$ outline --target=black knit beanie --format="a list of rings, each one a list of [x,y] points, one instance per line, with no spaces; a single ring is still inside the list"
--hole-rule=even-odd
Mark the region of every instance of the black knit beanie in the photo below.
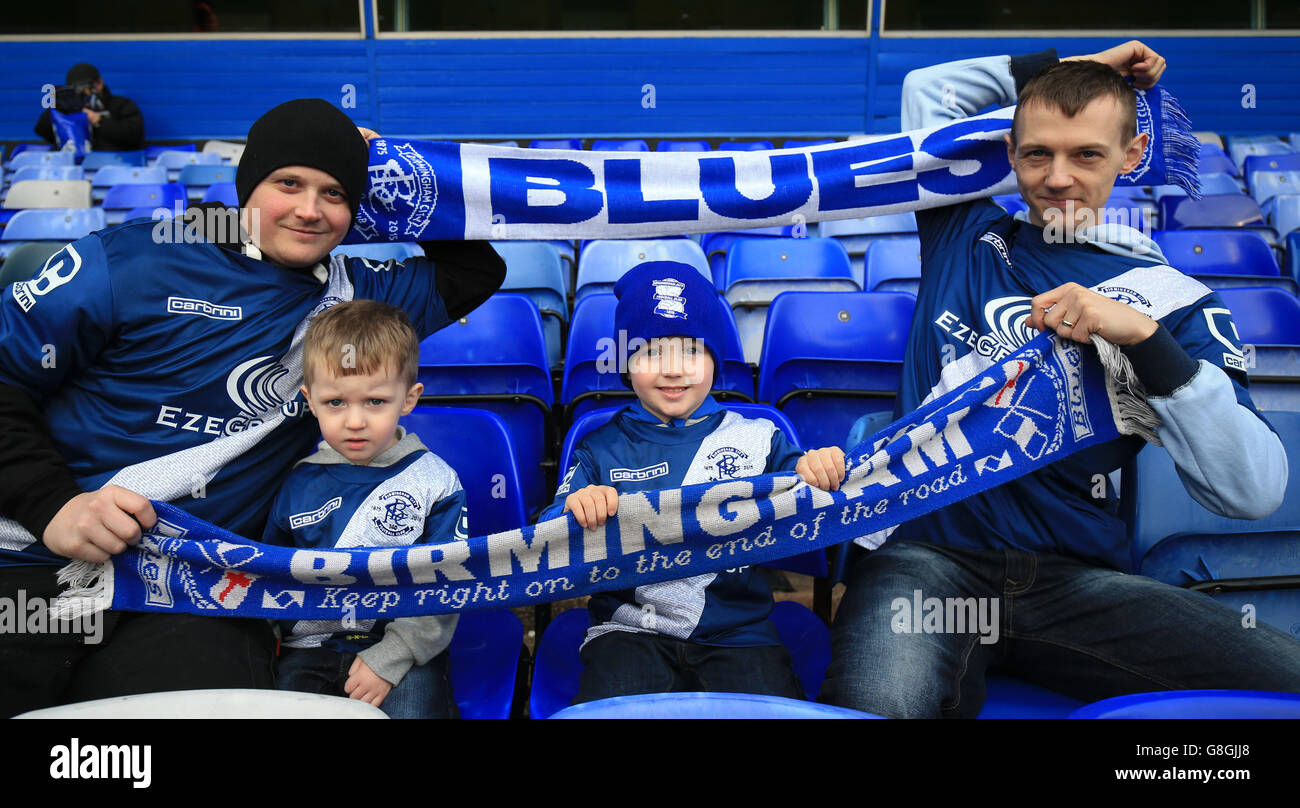
[[[280,104],[264,114],[250,128],[245,149],[236,172],[236,189],[240,206],[244,207],[256,186],[272,172],[285,166],[300,165],[324,171],[334,177],[344,189],[354,219],[367,183],[368,148],[356,125],[339,109],[323,99],[297,99]]]

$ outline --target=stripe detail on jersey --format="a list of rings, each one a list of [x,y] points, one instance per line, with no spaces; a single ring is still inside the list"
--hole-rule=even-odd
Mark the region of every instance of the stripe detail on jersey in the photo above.
[[[422,537],[426,518],[433,505],[462,489],[454,471],[437,455],[426,452],[400,472],[378,484],[352,515],[332,549],[363,547],[409,546]],[[340,621],[309,620],[296,622],[284,642],[287,647],[301,648],[318,647],[337,632],[371,632],[377,620],[350,620],[347,625]],[[401,510],[401,519],[410,519],[411,529],[400,535],[385,530],[382,523],[393,518],[395,508]]]

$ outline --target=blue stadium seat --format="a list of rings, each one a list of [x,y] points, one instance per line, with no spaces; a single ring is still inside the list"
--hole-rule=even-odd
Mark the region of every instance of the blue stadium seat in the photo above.
[[[148,163],[152,164],[158,161],[162,155],[168,152],[197,152],[197,145],[193,143],[187,144],[172,144],[146,145],[144,152]]]
[[[21,142],[14,145],[8,156],[11,159],[25,152],[47,152],[52,150],[52,146],[47,143],[23,143]]]
[[[581,139],[573,138],[571,139],[538,139],[532,140],[529,144],[528,148],[541,149],[582,150],[582,143]]]
[[[884,717],[844,708],[809,701],[770,696],[728,692],[691,692],[687,693],[650,693],[602,699],[568,707],[550,716],[554,720],[633,720],[637,719],[710,720],[748,719],[753,720],[798,719],[845,719],[878,720]]]
[[[1118,188],[1112,189],[1112,193],[1103,209],[1101,222],[1130,226],[1143,232],[1149,232],[1158,226],[1158,213],[1156,205],[1151,199],[1133,194],[1137,189],[1129,187],[1122,189]]]
[[[1274,287],[1219,289],[1220,297],[1231,312],[1236,331],[1246,353],[1244,359],[1251,382],[1251,396],[1259,408],[1300,412],[1300,299],[1290,292]]]
[[[209,186],[204,193],[202,198],[202,202],[220,202],[231,207],[238,206],[238,199],[236,185],[232,182],[230,183],[215,183]]]
[[[1295,194],[1300,193],[1300,170],[1288,171],[1259,171],[1254,174],[1250,184],[1253,198],[1262,204],[1274,196],[1281,194]]]
[[[536,304],[542,317],[550,367],[558,367],[563,359],[563,345],[569,319],[563,265],[558,252],[551,243],[542,241],[525,242],[493,242],[493,247],[507,264],[507,275],[500,289],[526,295]]]
[[[1284,240],[1288,233],[1300,229],[1300,192],[1291,194],[1279,194],[1269,199],[1262,207],[1266,219],[1276,233]]]
[[[102,202],[102,206],[110,225],[122,222],[126,211],[138,207],[163,207],[184,209],[188,204],[186,188],[178,183],[165,184],[118,184],[109,188]]]
[[[417,243],[407,242],[396,242],[390,243],[378,242],[359,244],[342,244],[332,250],[330,255],[343,255],[368,259],[373,261],[382,262],[392,260],[401,262],[411,257],[422,257],[426,254]]]
[[[1177,230],[1193,228],[1235,228],[1265,225],[1265,219],[1258,203],[1251,197],[1239,192],[1223,194],[1207,194],[1199,200],[1193,200],[1185,195],[1165,195],[1158,202],[1163,230]]]
[[[553,403],[553,393],[540,315],[535,304],[527,296],[504,293],[495,295],[464,318],[425,338],[421,343],[419,379],[425,386],[423,402],[479,408],[496,414],[508,425],[519,460],[519,473],[523,486],[523,499],[530,511],[549,499],[543,464],[548,443],[548,421]],[[475,433],[463,431],[462,437]]]
[[[1260,520],[1237,520],[1216,515],[1195,502],[1185,490],[1167,451],[1148,445],[1123,469],[1119,512],[1128,524],[1134,571],[1169,584],[1200,589],[1238,612],[1247,603],[1254,605],[1256,618],[1300,639],[1300,589],[1293,588],[1300,575],[1300,475],[1290,474],[1282,507]],[[1290,468],[1300,465],[1300,412],[1264,412],[1286,448]]]
[[[623,407],[619,405],[589,411],[574,420],[564,439],[558,469],[561,477],[567,473],[572,461],[572,453],[586,435],[607,423]],[[807,446],[800,441],[797,431],[784,413],[768,405],[730,401],[724,405],[745,418],[755,419],[762,418],[772,421],[792,443],[801,448],[821,448]],[[762,565],[768,567],[816,577],[826,577],[829,571],[824,551],[816,550]]]
[[[1248,156],[1244,159],[1243,174],[1248,186],[1253,186],[1253,174],[1262,171],[1273,172],[1277,171],[1292,172],[1300,171],[1300,153],[1289,152],[1264,155]]]
[[[48,165],[44,166],[29,166],[17,170],[9,178],[9,183],[16,183],[28,180],[81,180],[85,179],[83,167],[77,166],[63,166]]]
[[[915,213],[890,214],[860,219],[833,220],[820,223],[819,236],[836,238],[844,246],[850,257],[854,276],[864,289],[868,289],[865,279],[865,255],[874,241],[917,232]]]
[[[461,718],[505,719],[510,717],[515,691],[523,638],[523,625],[510,610],[465,612],[460,615],[449,649],[452,687]]]
[[[1294,290],[1294,281],[1282,277],[1271,248],[1260,233],[1253,230],[1204,230],[1156,231],[1153,235],[1169,265],[1197,278],[1213,288],[1227,288],[1245,286],[1276,286]]]
[[[1300,694],[1282,692],[1239,690],[1187,690],[1134,694],[1103,700],[1080,708],[1068,717],[1074,719],[1227,719],[1300,718]]]
[[[1293,231],[1286,236],[1285,265],[1285,276],[1300,283],[1300,231]]]
[[[217,164],[190,164],[181,168],[178,181],[188,189],[189,197],[195,200],[201,200],[207,187],[217,183],[234,183],[236,174],[237,166]]]
[[[832,238],[795,238],[791,239],[754,239],[737,242],[728,253],[725,268],[725,297],[732,309],[746,362],[757,364],[762,350],[764,329],[770,304],[779,294],[789,291],[824,291],[853,292],[861,290],[861,284],[853,277],[849,257],[843,246]]]
[[[86,180],[23,180],[10,186],[4,196],[4,208],[10,209],[51,208],[91,208],[91,183]]]
[[[725,266],[726,256],[733,244],[750,239],[773,238],[787,238],[794,237],[794,226],[789,225],[781,227],[755,228],[754,229],[702,234],[700,244],[707,257],[709,267],[717,289],[722,292],[725,287]]]
[[[918,236],[902,236],[874,241],[864,257],[864,270],[865,276],[863,287],[864,291],[891,291],[906,292],[915,296],[918,290],[921,273],[920,244]]]
[[[1065,718],[1084,705],[1084,702],[1037,685],[991,670],[986,676],[986,695],[984,704],[978,716],[979,719],[1020,719]]]
[[[775,148],[771,141],[762,141],[743,142],[737,141],[726,141],[719,144],[717,151],[749,151],[772,150]]]
[[[711,151],[711,146],[707,140],[660,140],[656,145],[656,151],[688,151],[692,152]]]
[[[0,236],[4,241],[57,241],[63,243],[74,241],[106,226],[104,211],[94,208],[81,209],[36,209],[19,211],[10,221]]]
[[[162,185],[167,183],[167,173],[165,168],[155,166],[141,167],[114,164],[106,166],[98,170],[91,179],[92,185],[92,197],[96,200],[102,200],[111,186],[124,184]]]
[[[158,153],[155,159],[151,155],[150,164],[162,167],[168,171],[168,182],[178,182],[181,170],[187,165],[223,165],[224,161],[220,154],[212,153],[205,153],[192,150],[178,150],[174,146]]]
[[[505,422],[493,413],[477,409],[421,405],[399,421],[405,428],[417,435],[428,448],[456,471],[467,497],[468,528],[471,536],[480,536],[523,527],[527,520],[513,443]]]
[[[591,148],[592,151],[622,151],[645,152],[651,151],[648,144],[645,140],[636,139],[632,140],[605,140],[599,139],[592,141]]]
[[[1199,151],[1198,166],[1198,172],[1202,177],[1208,174],[1223,173],[1235,177],[1240,175],[1239,166],[1223,149],[1216,145],[1210,144],[1202,144]]]
[[[616,358],[614,318],[617,300],[611,292],[587,295],[576,305],[569,333],[561,392],[561,401],[573,420],[594,409],[630,399],[633,394],[623,383],[619,374],[606,367],[609,361]],[[713,393],[718,400],[732,401],[737,400],[752,401],[754,389],[751,372],[741,356],[739,339],[733,327],[727,330],[723,361]],[[725,326],[731,323],[724,303],[718,299],[718,317]]]
[[[616,369],[608,366],[609,361],[617,359],[617,349],[610,344],[615,337],[614,318],[617,300],[613,293],[599,293],[586,296],[575,304],[566,351],[560,401],[566,410],[567,417],[575,419],[587,411],[629,399],[633,394],[623,383]]]
[[[32,151],[28,150],[17,154],[10,158],[7,168],[11,171],[16,171],[26,167],[59,166],[71,166],[76,164],[75,157],[71,151]]]
[[[806,446],[838,446],[864,412],[891,410],[898,387],[915,301],[911,294],[888,292],[829,293],[793,292],[780,295],[772,304],[769,329],[764,341],[759,377],[759,400],[777,407],[790,417]]]
[[[705,278],[712,280],[705,254],[699,245],[689,238],[647,240],[593,240],[586,244],[579,257],[575,304],[590,294],[609,292],[620,277],[635,266],[648,261],[676,261],[697,267]]]
[[[1286,155],[1293,152],[1280,138],[1270,135],[1229,135],[1227,150],[1233,164],[1244,172],[1244,163],[1246,158],[1252,156]]]
[[[575,608],[561,613],[553,619],[538,642],[531,689],[529,714],[531,718],[547,718],[570,704],[577,693],[583,666],[579,656],[579,647],[590,622],[586,608]],[[805,607],[792,601],[779,601],[774,606],[771,618],[783,642],[791,651],[795,670],[809,700],[815,700],[830,659],[830,631]]]
[[[1125,185],[1117,184],[1113,186],[1111,196],[1111,203],[1116,203],[1119,199],[1144,200],[1149,200],[1153,198],[1153,190],[1147,186]]]
[[[1244,189],[1240,182],[1228,173],[1217,172],[1200,175],[1200,193],[1206,196],[1228,194],[1245,194]],[[1179,185],[1162,185],[1153,187],[1154,198],[1158,202],[1167,196],[1188,196],[1187,191]]]
[[[142,150],[125,152],[109,152],[97,151],[86,155],[81,166],[88,172],[98,170],[109,165],[134,166],[141,167],[147,164],[146,152]]]

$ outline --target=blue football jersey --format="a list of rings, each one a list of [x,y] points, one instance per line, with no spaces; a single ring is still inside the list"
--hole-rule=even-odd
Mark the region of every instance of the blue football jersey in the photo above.
[[[895,415],[912,411],[928,399],[954,388],[1016,350],[1039,333],[1028,326],[1031,298],[1071,281],[1132,305],[1162,323],[1193,359],[1202,359],[1226,371],[1240,404],[1255,411],[1247,389],[1243,351],[1229,312],[1216,293],[1165,264],[1156,245],[1132,229],[1092,228],[1090,243],[1049,243],[1042,228],[1008,214],[987,199],[917,212],[922,262],[922,275]],[[1126,437],[1080,452],[1040,470],[899,526],[891,539],[935,542],[978,549],[1010,548],[1061,553],[1119,569],[1130,567],[1124,523],[1118,518],[1114,493],[1104,475],[1119,467],[1142,447],[1140,438]],[[1009,457],[975,458],[977,473],[996,473],[1018,457],[1013,452]],[[1059,426],[1046,417],[1034,427],[1046,434]],[[1029,441],[1021,451],[1034,451]]]
[[[109,482],[173,504],[244,536],[259,536],[273,494],[294,462],[309,452],[319,433],[302,397],[301,343],[309,318],[340,301],[365,298],[382,300],[404,309],[422,337],[448,324],[446,310],[435,286],[433,262],[423,258],[384,262],[336,256],[314,270],[290,270],[206,243],[168,243],[158,237],[156,222],[136,222],[104,230],[73,242],[51,257],[38,276],[5,289],[0,304],[0,383],[25,388],[41,404],[55,444],[83,488],[91,491]],[[0,563],[54,563],[55,557],[11,519],[0,519]]]
[[[575,451],[573,463],[563,476],[554,503],[541,514],[539,522],[562,514],[566,496],[589,485],[611,486],[621,494],[794,470],[802,454],[769,419],[748,419],[719,407],[710,397],[694,415],[703,419],[670,427],[662,425],[637,403],[621,409],[610,422],[586,436]],[[772,608],[771,591],[762,573],[748,565],[722,571],[593,595],[588,604],[592,624],[586,636],[588,641],[611,631],[659,633],[704,644],[728,646],[780,645],[779,637],[768,618]],[[649,563],[670,564],[676,552],[661,548]]]

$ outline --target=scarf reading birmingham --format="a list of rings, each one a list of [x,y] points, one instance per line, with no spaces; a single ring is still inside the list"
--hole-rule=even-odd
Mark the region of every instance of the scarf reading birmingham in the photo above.
[[[140,543],[103,564],[72,562],[59,575],[70,586],[55,610],[66,619],[104,608],[284,619],[373,619],[522,606],[766,562],[864,537],[1031,472],[1081,449],[1133,433],[1155,442],[1156,415],[1146,404],[1120,351],[1099,340],[1085,346],[1045,333],[984,372],[873,435],[846,455],[847,476],[838,492],[821,491],[791,474],[775,474],[620,496],[618,511],[603,527],[584,531],[569,514],[537,525],[471,539],[399,548],[304,550],[258,544],[203,522],[166,503],[154,503],[159,523]],[[1010,109],[926,130],[864,142],[757,153],[603,153],[527,150],[448,143],[377,141],[371,143],[371,185],[353,234],[359,240],[627,237],[766,226],[912,210],[986,196],[1014,187],[1002,137],[1012,119]],[[1173,100],[1156,90],[1139,93],[1139,129],[1152,135],[1149,156],[1130,182],[1159,185],[1172,179],[1195,193],[1195,141],[1186,145],[1188,124]]]

